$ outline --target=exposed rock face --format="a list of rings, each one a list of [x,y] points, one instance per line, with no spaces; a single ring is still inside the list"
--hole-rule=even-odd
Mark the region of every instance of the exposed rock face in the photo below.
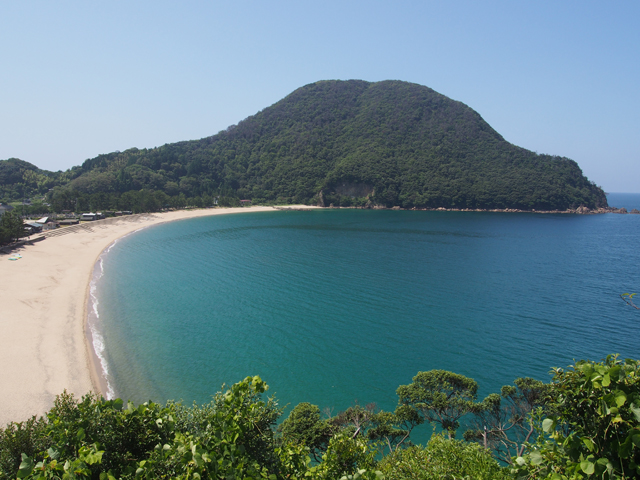
[[[618,209],[618,213],[628,213],[626,209],[626,208],[623,207],[623,208]]]
[[[629,212],[632,214],[640,214],[640,211],[639,210],[634,208],[635,209],[633,209]]]
[[[373,194],[374,186],[363,183],[351,183],[345,182],[335,186],[335,192],[340,195],[348,196],[353,197],[365,197]]]
[[[586,214],[590,213],[590,209],[584,206],[581,206],[576,209],[576,213],[581,214]]]

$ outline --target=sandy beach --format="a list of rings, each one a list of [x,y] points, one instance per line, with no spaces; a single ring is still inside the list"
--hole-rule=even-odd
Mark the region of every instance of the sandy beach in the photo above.
[[[59,229],[42,241],[15,249],[10,254],[0,253],[0,427],[11,421],[23,421],[34,415],[43,415],[52,407],[55,396],[66,390],[79,397],[91,391],[101,391],[93,360],[93,352],[86,339],[85,331],[88,288],[94,265],[102,251],[117,239],[136,230],[165,222],[197,217],[232,213],[274,211],[272,207],[250,207],[246,208],[206,209],[146,214],[120,217],[82,224],[82,228],[65,227],[71,229],[66,233]],[[16,253],[23,257],[16,261],[7,261]]]

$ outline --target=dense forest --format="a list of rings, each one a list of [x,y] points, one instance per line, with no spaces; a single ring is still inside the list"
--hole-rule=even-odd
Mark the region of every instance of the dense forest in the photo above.
[[[157,479],[161,478],[200,479],[434,480],[575,479],[631,479],[640,477],[640,362],[611,355],[601,362],[580,361],[566,369],[555,368],[550,384],[524,377],[479,401],[477,397],[478,384],[472,378],[439,369],[418,373],[410,384],[397,388],[398,404],[394,412],[379,411],[374,405],[355,405],[337,415],[323,418],[317,405],[299,403],[278,426],[278,419],[283,411],[274,398],[264,398],[268,385],[258,377],[249,377],[215,395],[209,404],[188,406],[173,402],[162,405],[151,402],[136,405],[89,394],[79,400],[66,393],[59,395],[47,416],[0,427],[0,479],[27,478]],[[425,446],[412,444],[411,435],[415,428],[439,429]],[[455,438],[464,425],[463,439]]]
[[[180,142],[150,149],[133,149],[101,155],[65,172],[47,172],[19,159],[0,160],[0,201],[18,200],[24,196],[45,195],[53,210],[74,209],[109,209],[154,210],[166,205],[208,205],[217,197],[227,204],[235,204],[240,199],[249,199],[256,203],[295,203],[343,206],[375,206],[413,208],[511,208],[545,210],[607,206],[605,193],[585,177],[576,162],[566,158],[535,153],[508,143],[473,110],[424,86],[398,81],[369,82],[352,80],[348,81],[320,81],[300,88],[275,104],[215,135],[200,140]]]

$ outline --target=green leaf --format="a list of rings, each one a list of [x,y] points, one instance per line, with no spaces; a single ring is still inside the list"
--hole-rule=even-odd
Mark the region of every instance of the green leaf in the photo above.
[[[543,463],[543,459],[541,453],[538,451],[532,451],[529,456],[532,465],[539,465]]]
[[[615,401],[618,407],[620,407],[624,405],[627,399],[627,397],[625,393],[621,391],[617,391],[615,394]]]
[[[27,454],[22,453],[22,461],[19,467],[17,474],[17,478],[22,478],[26,477],[32,473],[34,467],[34,463],[32,459],[26,455]]]
[[[590,460],[587,459],[580,462],[580,467],[585,474],[590,475],[594,473],[595,469],[595,464],[590,461]]]
[[[611,382],[610,381],[610,376],[608,373],[604,375],[602,382],[602,386],[607,387],[609,386]]]
[[[595,450],[595,446],[591,439],[584,437],[582,440],[585,445],[590,452],[594,452]]]
[[[543,420],[542,425],[543,430],[547,433],[551,433],[555,427],[555,423],[553,419],[547,418]]]
[[[113,406],[116,410],[121,411],[123,408],[123,400],[119,398],[113,400]]]
[[[621,458],[627,458],[630,456],[633,446],[632,439],[629,435],[625,440],[618,448],[618,456]]]
[[[630,406],[630,408],[632,411],[636,420],[636,421],[640,422],[640,407],[636,406],[635,403],[631,403]]]

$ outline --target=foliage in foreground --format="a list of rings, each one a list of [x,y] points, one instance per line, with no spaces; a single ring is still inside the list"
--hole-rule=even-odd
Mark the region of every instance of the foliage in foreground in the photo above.
[[[555,480],[593,478],[608,480],[634,478],[640,477],[640,361],[628,359],[622,361],[616,356],[609,355],[604,362],[580,361],[567,370],[555,368],[552,382],[555,397],[554,410],[542,423],[545,435],[540,435],[529,453],[517,459],[520,476],[530,479],[548,478]]]
[[[395,412],[378,411],[374,405],[355,405],[333,417],[322,419],[318,407],[307,403],[298,404],[276,430],[275,425],[282,412],[274,400],[262,398],[268,387],[259,377],[250,377],[215,395],[209,404],[186,406],[171,401],[164,406],[150,402],[137,406],[88,394],[79,401],[64,392],[46,417],[8,425],[0,431],[0,479],[90,478],[99,479],[203,478],[224,479],[360,479],[364,480],[423,479],[597,479],[612,480],[640,477],[640,362],[610,356],[603,362],[580,361],[567,370],[555,369],[551,384],[523,378],[478,402],[475,397],[477,385],[472,379],[439,370],[417,373],[413,383],[398,388],[399,402]],[[412,445],[410,438],[412,430],[426,421],[441,429],[425,447]],[[453,439],[460,422],[472,427],[464,435],[465,441]]]
[[[456,479],[495,480],[512,478],[508,469],[500,467],[489,451],[476,444],[446,438],[441,434],[433,436],[425,448],[413,446],[406,449],[398,450],[387,456],[380,462],[379,468],[386,480],[452,480]]]

